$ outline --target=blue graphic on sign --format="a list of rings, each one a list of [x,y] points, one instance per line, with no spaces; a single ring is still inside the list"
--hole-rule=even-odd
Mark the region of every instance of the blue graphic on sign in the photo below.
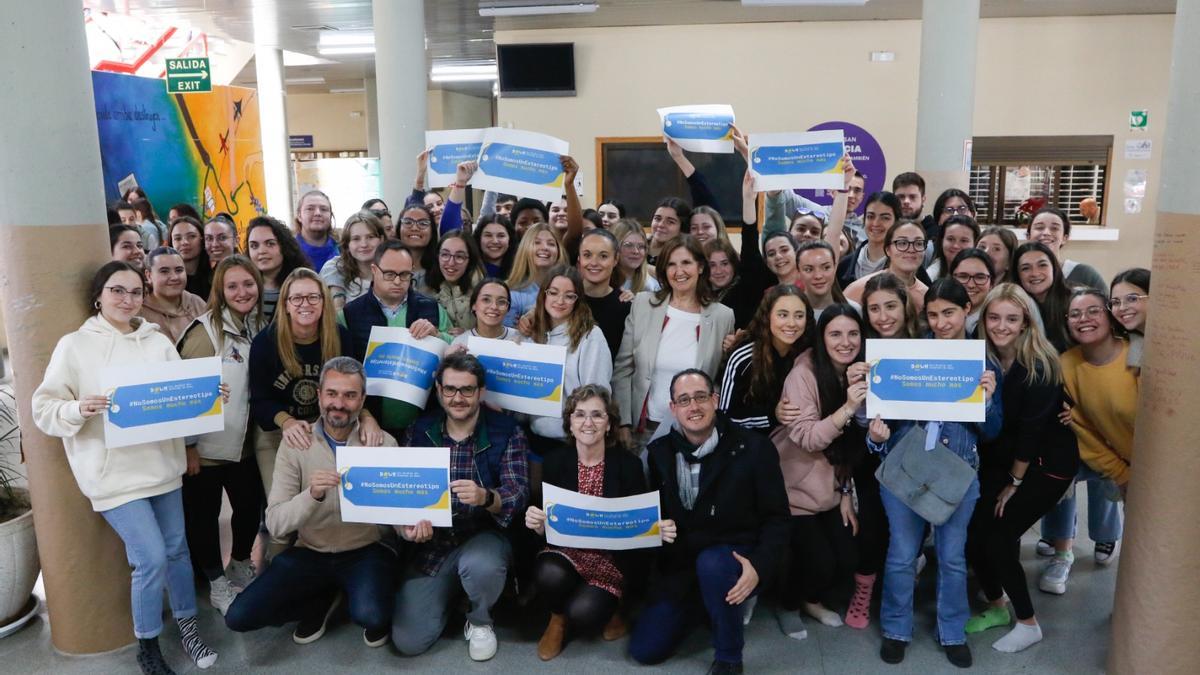
[[[650,535],[656,532],[658,517],[657,507],[650,507],[621,511],[598,511],[579,508],[562,504],[552,504],[547,509],[547,517],[554,530],[564,535],[619,539]]]
[[[492,143],[483,148],[479,160],[479,166],[487,175],[522,182],[540,185],[561,185],[563,172],[559,155],[554,152],[502,143]]]
[[[367,378],[379,378],[409,384],[418,388],[427,389],[432,386],[434,373],[439,364],[440,360],[436,354],[415,348],[409,345],[397,343],[372,343],[368,346],[367,355],[364,361],[364,370]]]
[[[665,114],[663,122],[664,129],[669,137],[676,139],[715,140],[727,140],[732,138],[732,131],[731,126],[734,120],[732,116],[724,114],[704,113],[673,112]]]
[[[778,175],[832,173],[841,173],[838,163],[842,155],[842,143],[816,143],[812,144],[781,146],[764,146],[756,148],[752,156],[753,170],[761,175]]]
[[[120,428],[130,428],[197,418],[204,416],[221,414],[219,385],[221,376],[215,375],[162,382],[120,386],[111,395],[111,404],[108,414],[108,422]]]
[[[544,362],[519,360],[495,356],[482,355],[478,357],[485,369],[485,385],[490,392],[533,399],[560,400],[563,369],[562,365]]]
[[[432,148],[429,157],[429,168],[436,173],[449,174],[456,173],[458,163],[475,161],[479,156],[482,143],[456,143],[454,144],[440,144]]]
[[[342,492],[346,499],[357,506],[426,509],[446,509],[450,503],[446,469],[432,468],[359,467],[352,467],[342,476]]]
[[[871,366],[870,393],[883,400],[922,403],[983,402],[981,382],[983,367],[980,361],[956,359],[907,359],[885,358]]]
[[[879,143],[868,131],[854,124],[843,121],[830,121],[812,126],[806,131],[842,130],[844,135],[845,151],[851,158],[857,170],[865,176],[864,194],[868,195],[886,189],[887,171],[886,159]],[[830,206],[834,196],[825,190],[795,190],[796,193],[821,205]],[[865,198],[856,208],[856,212],[861,214],[865,211]]]

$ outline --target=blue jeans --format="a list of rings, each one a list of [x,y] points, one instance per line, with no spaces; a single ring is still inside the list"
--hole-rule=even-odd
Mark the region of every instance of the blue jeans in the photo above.
[[[912,641],[913,625],[913,598],[917,560],[923,543],[926,521],[881,484],[881,497],[888,520],[890,535],[882,588],[881,617],[882,634],[886,638],[908,642]],[[937,588],[938,641],[944,645],[965,644],[965,626],[970,614],[967,592],[965,548],[969,523],[980,494],[979,481],[975,478],[955,513],[945,523],[933,528],[938,565]]]
[[[350,617],[353,622],[374,632],[387,628],[391,620],[395,589],[397,561],[396,556],[382,544],[373,544],[357,549],[334,553],[319,552],[300,547],[292,547],[275,556],[268,568],[237,597],[226,613],[226,626],[233,631],[244,632],[271,625],[278,626],[327,609],[333,592],[340,590],[345,594]]]
[[[1075,479],[1077,484],[1042,518],[1041,537],[1052,542],[1059,539],[1074,539],[1076,535],[1076,505],[1077,491],[1081,482],[1087,482],[1088,516],[1088,535],[1093,542],[1112,543],[1121,539],[1123,532],[1123,517],[1120,503],[1112,501],[1104,496],[1104,482],[1109,480],[1096,472],[1085,464],[1081,463]]]
[[[140,639],[155,638],[162,632],[162,590],[167,587],[173,615],[177,619],[195,616],[197,612],[193,575],[185,534],[181,488],[164,494],[133,501],[100,513],[124,542],[128,562],[132,568],[131,601],[135,636]]]
[[[730,605],[724,598],[742,574],[742,566],[733,555],[734,550],[745,556],[750,547],[719,545],[703,549],[697,557],[695,565],[700,597],[710,619],[715,660],[730,663],[741,663],[744,643],[743,605]],[[694,598],[675,598],[664,594],[652,600],[644,609],[632,633],[629,646],[630,655],[641,664],[655,664],[664,661],[672,654],[698,621],[701,615]]]

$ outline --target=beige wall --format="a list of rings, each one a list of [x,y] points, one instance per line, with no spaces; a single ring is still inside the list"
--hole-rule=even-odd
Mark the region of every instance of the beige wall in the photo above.
[[[288,128],[291,135],[314,135],[314,151],[367,150],[367,132],[366,101],[365,93],[347,93],[343,94],[288,94]],[[441,90],[429,90],[427,102],[428,128],[436,129],[476,128],[490,126],[492,116],[490,99]],[[382,123],[387,123],[386,114],[380,117]],[[354,112],[362,113],[358,118],[353,116]]]
[[[733,103],[740,128],[749,132],[798,131],[825,120],[848,120],[870,131],[884,148],[890,176],[912,167],[914,160],[920,36],[920,21],[848,22],[705,25],[496,32],[497,43],[574,41],[578,97],[499,100],[498,124],[552,134],[568,141],[584,175],[585,203],[594,202],[596,136],[651,136],[660,133],[655,107],[694,103]],[[1108,196],[1108,225],[1120,228],[1120,242],[1071,244],[1070,256],[1097,265],[1106,276],[1132,264],[1149,265],[1170,53],[1173,15],[982,20],[976,86],[975,135],[1112,134],[1115,140]],[[1150,108],[1154,155],[1151,161],[1126,161],[1122,154],[1130,109]],[[1122,213],[1122,183],[1127,167],[1150,170],[1150,190],[1139,216]],[[868,54],[876,49],[896,52],[894,63],[870,63]]]

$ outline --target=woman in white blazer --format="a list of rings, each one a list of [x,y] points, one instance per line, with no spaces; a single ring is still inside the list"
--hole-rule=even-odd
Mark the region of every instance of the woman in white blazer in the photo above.
[[[621,439],[637,451],[654,435],[659,424],[670,421],[670,381],[674,374],[689,368],[700,368],[716,379],[722,358],[722,340],[734,331],[734,312],[717,301],[709,282],[709,268],[701,246],[692,235],[682,234],[665,243],[656,263],[656,275],[664,285],[657,293],[643,292],[635,296],[613,369],[613,393],[621,411]]]

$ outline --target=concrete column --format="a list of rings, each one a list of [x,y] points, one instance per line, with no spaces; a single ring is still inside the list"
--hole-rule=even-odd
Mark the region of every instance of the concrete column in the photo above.
[[[375,78],[364,78],[364,85],[366,104],[368,157],[379,157],[379,124],[377,83]]]
[[[292,222],[292,171],[288,138],[286,103],[286,89],[282,50],[276,47],[259,45],[255,51],[255,58],[266,193],[268,214],[286,223]]]
[[[923,0],[915,168],[926,180],[929,206],[942,190],[952,187],[967,189],[969,168],[963,166],[964,141],[972,138],[977,42],[980,0]]]
[[[87,44],[79,0],[48,0],[9,5],[0,24],[0,37],[6,56],[0,68],[0,87],[15,104],[4,106],[0,118],[0,221],[4,244],[0,249],[0,288],[7,324],[23,448],[33,505],[33,512],[54,647],[66,653],[93,653],[112,650],[133,641],[129,593],[130,573],[121,541],[81,494],[66,459],[61,440],[43,435],[32,422],[30,401],[33,390],[40,384],[50,355],[60,337],[78,328],[84,319],[90,277],[111,255],[108,249],[102,171]]]
[[[415,172],[415,158],[424,148],[424,132],[427,127],[426,95],[427,81],[424,40],[424,8],[422,2],[373,2],[374,27],[376,38],[376,78],[377,92],[376,109],[379,119],[387,121],[379,125],[379,155],[381,162],[381,196],[393,208],[399,208],[411,191]]]
[[[1119,566],[1108,671],[1114,673],[1193,673],[1200,661],[1200,641],[1195,640],[1194,628],[1200,594],[1196,581],[1200,570],[1200,544],[1195,527],[1200,520],[1200,494],[1194,480],[1200,473],[1200,454],[1195,453],[1196,429],[1192,416],[1200,405],[1200,365],[1196,351],[1200,317],[1195,310],[1194,288],[1200,281],[1200,194],[1196,189],[1200,179],[1200,49],[1194,37],[1200,29],[1200,0],[1177,0],[1158,200],[1145,362],[1140,377],[1140,397],[1123,548]]]

